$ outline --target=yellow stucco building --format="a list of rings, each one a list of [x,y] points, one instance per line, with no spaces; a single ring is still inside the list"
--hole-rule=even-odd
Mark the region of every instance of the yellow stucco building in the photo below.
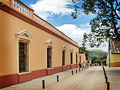
[[[83,66],[84,63],[87,67],[88,64],[88,60],[86,58],[86,53],[85,52],[81,52],[80,50],[79,54],[81,65]]]
[[[110,39],[109,46],[109,51],[107,55],[107,66],[114,67],[120,67],[120,41],[116,40]]]
[[[33,79],[52,74],[66,70],[76,68],[78,67],[79,54],[78,47],[79,49],[78,43],[77,43],[63,33],[58,30],[53,26],[35,14],[33,10],[20,1],[18,0],[0,0],[0,88],[23,82],[29,81]]]

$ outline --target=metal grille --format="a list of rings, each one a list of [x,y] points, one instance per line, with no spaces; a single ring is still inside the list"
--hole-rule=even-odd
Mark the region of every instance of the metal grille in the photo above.
[[[71,52],[70,54],[71,64],[73,64],[73,53]]]
[[[65,50],[63,50],[62,53],[62,66],[66,65],[65,64]]]
[[[26,61],[27,57],[27,43],[21,43],[20,41],[19,46],[19,72],[25,72],[27,68],[26,69],[27,66],[26,65],[27,59]]]
[[[47,48],[47,68],[52,68],[52,48]]]
[[[78,57],[76,53],[76,63],[78,63]]]

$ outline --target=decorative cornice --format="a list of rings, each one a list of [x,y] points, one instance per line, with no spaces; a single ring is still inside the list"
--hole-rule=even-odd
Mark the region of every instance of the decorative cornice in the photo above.
[[[18,18],[36,27],[54,36],[72,45],[78,48],[79,48],[79,46],[74,44],[74,43],[71,42],[59,35],[54,32],[43,26],[31,19],[17,11],[10,7],[1,2],[0,3],[0,9]]]

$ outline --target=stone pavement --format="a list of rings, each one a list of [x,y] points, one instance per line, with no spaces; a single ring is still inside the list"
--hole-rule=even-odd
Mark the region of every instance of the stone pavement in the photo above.
[[[106,73],[106,74],[108,77],[108,82],[110,82],[110,86],[112,90],[120,90],[120,67],[112,67],[108,68],[110,67],[105,67]]]
[[[103,90],[107,89],[105,87],[105,81],[103,71],[101,66],[94,66],[96,67],[92,67],[76,74],[67,78],[66,78],[60,82],[50,86],[45,89],[46,90]]]
[[[57,75],[59,75],[59,79],[61,80],[70,76],[72,76],[72,71],[73,70],[73,74],[77,73],[76,72],[76,69],[70,69],[72,70],[68,70],[63,72],[62,72],[54,74],[47,76],[42,77],[40,78],[34,79],[31,81],[29,81],[27,82],[14,85],[1,89],[0,90],[38,90],[42,88],[42,80],[46,80],[45,81],[46,86],[48,86],[56,82],[57,82]],[[79,71],[78,67],[77,70],[78,71]]]
[[[45,90],[105,90],[105,83],[103,71],[101,66],[95,66],[79,72],[77,73],[76,73],[76,69],[75,69],[69,70],[62,72],[47,76],[32,80],[32,81],[27,82],[11,86],[6,88],[0,89],[1,90],[42,90],[42,80],[45,80],[45,84],[46,86]],[[59,75],[59,80],[61,81],[57,82],[57,75]],[[73,76],[72,74],[72,70],[73,70],[74,74]],[[77,69],[78,72],[80,70],[78,69]]]

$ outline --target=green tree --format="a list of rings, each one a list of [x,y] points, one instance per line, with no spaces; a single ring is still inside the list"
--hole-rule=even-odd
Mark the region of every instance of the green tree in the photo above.
[[[107,59],[107,55],[105,54],[102,58],[101,56],[101,60]]]
[[[93,62],[95,63],[99,63],[101,60],[98,59]]]
[[[89,52],[86,47],[79,47],[79,51],[81,52],[81,51],[86,53],[86,59],[88,60],[89,53],[88,55]]]
[[[94,63],[97,58],[98,57],[93,56],[95,57],[92,57],[92,63]]]
[[[86,32],[83,36],[84,37],[83,41],[83,44],[81,45],[85,46],[87,42],[91,47],[97,46],[98,48],[99,46],[99,45],[106,41],[110,38],[115,39],[119,39],[120,35],[120,0],[72,0],[75,5],[74,4],[75,9],[71,16],[74,18],[72,19],[76,19],[79,14],[81,14],[78,12],[82,11],[87,15],[92,14],[90,13],[96,14],[96,17],[90,21],[91,29],[91,33],[87,34]]]

